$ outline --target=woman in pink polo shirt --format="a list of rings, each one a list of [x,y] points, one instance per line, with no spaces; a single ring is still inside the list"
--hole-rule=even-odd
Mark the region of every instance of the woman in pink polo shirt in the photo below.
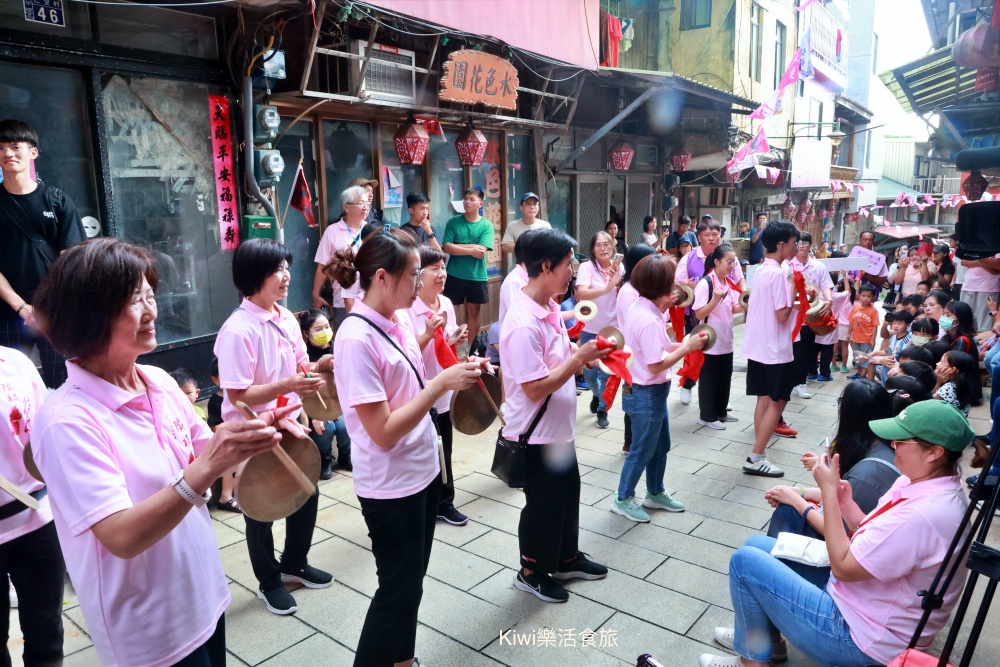
[[[445,393],[470,387],[488,366],[483,359],[457,364],[426,380],[422,356],[408,318],[396,312],[413,306],[421,283],[420,259],[413,237],[407,231],[380,232],[366,239],[357,255],[350,249],[338,250],[326,271],[346,288],[359,278],[363,294],[337,332],[334,346],[337,363],[336,383],[352,445],[353,482],[369,532],[380,582],[365,619],[354,662],[357,667],[384,667],[421,664],[414,656],[419,602],[431,551],[441,489],[438,439],[430,411]]]
[[[513,441],[527,440],[525,502],[518,529],[521,568],[514,579],[514,586],[547,602],[566,602],[569,594],[557,581],[578,578],[593,580],[607,577],[607,568],[591,561],[578,549],[579,527],[580,478],[574,443],[577,399],[573,379],[582,368],[607,355],[592,340],[575,349],[570,342],[556,299],[566,291],[573,276],[572,265],[576,241],[560,230],[540,230],[524,247],[523,259],[529,278],[527,285],[513,296],[511,306],[501,327],[500,352],[507,407],[503,438]]]
[[[576,285],[574,297],[577,303],[584,300],[590,300],[596,304],[598,311],[597,315],[585,325],[579,339],[580,343],[584,344],[594,339],[603,328],[618,325],[616,310],[617,291],[625,270],[619,262],[614,262],[616,248],[614,238],[605,231],[599,231],[592,238],[589,249],[589,260],[580,265],[576,278]],[[598,427],[604,429],[609,427],[606,408],[602,394],[609,376],[595,366],[584,371],[584,376],[593,396],[590,406],[590,412],[596,414]]]
[[[618,323],[625,323],[629,310],[639,297],[638,293],[630,282],[633,270],[640,260],[656,252],[651,245],[640,243],[631,247],[625,255],[624,264],[624,273],[619,288],[618,297],[616,303],[616,315]],[[623,454],[627,454],[631,447],[632,437],[631,417],[625,412],[624,419],[624,435]]]
[[[290,410],[265,413],[259,420],[220,424],[214,435],[170,376],[158,368],[136,364],[136,358],[156,348],[156,263],[148,250],[107,237],[81,243],[64,252],[46,274],[32,302],[42,331],[56,349],[68,357],[68,380],[45,401],[34,422],[31,438],[35,463],[46,481],[59,540],[90,634],[102,665],[164,667],[172,665],[222,667],[226,664],[224,612],[231,601],[207,505],[213,481],[248,457],[272,448],[281,438],[268,424]]]
[[[912,404],[895,417],[869,422],[873,434],[891,443],[901,475],[866,517],[851,498],[851,488],[840,479],[839,456],[825,457],[812,469],[824,506],[823,525],[833,576],[822,590],[770,555],[775,539],[756,535],[730,557],[730,588],[736,616],[735,628],[715,628],[715,640],[741,657],[700,656],[701,667],[766,667],[771,660],[780,660],[787,655],[786,639],[820,666],[855,667],[889,663],[906,649],[922,613],[919,591],[929,589],[967,508],[957,468],[964,449],[974,441],[975,433],[958,410],[942,401],[929,400]],[[925,649],[947,621],[966,577],[957,575],[943,595],[943,605],[930,615],[916,648]]]

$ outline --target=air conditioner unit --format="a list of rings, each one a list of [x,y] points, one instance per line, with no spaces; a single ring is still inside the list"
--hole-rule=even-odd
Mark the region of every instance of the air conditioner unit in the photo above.
[[[415,67],[416,63],[414,51],[389,46],[376,43],[373,47],[370,60],[360,89],[362,97],[412,104],[416,104],[416,71],[399,66]],[[351,73],[352,88],[356,89],[363,64],[363,60],[352,60]],[[357,40],[352,43],[352,53],[363,56],[367,53],[368,41]]]

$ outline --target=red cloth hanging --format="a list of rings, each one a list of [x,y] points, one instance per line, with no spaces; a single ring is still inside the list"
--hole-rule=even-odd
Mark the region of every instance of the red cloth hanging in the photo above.
[[[444,335],[444,331],[443,327],[438,327],[434,332],[433,336],[435,356],[442,369],[446,369],[458,363],[457,355],[453,347],[448,345]]]
[[[792,333],[792,341],[798,336],[805,321],[806,313],[809,308],[809,302],[806,287],[805,278],[802,272],[796,271],[792,273],[795,290],[798,296],[799,307]]]
[[[701,350],[695,350],[685,355],[683,365],[677,372],[677,376],[683,380],[690,380],[696,383],[700,376],[700,372],[704,363],[704,352]]]
[[[608,39],[609,47],[607,55],[608,64],[612,67],[618,67],[619,55],[619,46],[623,36],[621,20],[616,17],[608,15]]]
[[[607,382],[605,390],[602,396],[606,406],[606,410],[610,410],[621,384],[622,380],[631,385],[632,381],[631,373],[627,367],[627,363],[631,355],[623,350],[615,349],[615,345],[602,336],[596,336],[595,341],[599,350],[612,350],[609,354],[601,360],[612,373]]]
[[[570,339],[578,337],[583,330],[586,324],[583,320],[578,320],[572,327],[567,330],[567,334]]]
[[[670,320],[674,333],[675,340],[678,342],[682,339],[684,334],[685,312],[684,308],[675,306],[670,308]]]

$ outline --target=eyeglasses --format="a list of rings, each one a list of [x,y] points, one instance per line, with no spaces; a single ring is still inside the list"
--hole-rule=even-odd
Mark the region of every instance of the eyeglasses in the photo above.
[[[369,205],[368,202],[348,202],[347,205],[353,206],[366,207]]]
[[[901,445],[908,445],[910,444],[917,445],[921,444],[915,439],[909,439],[905,440],[891,440],[891,447],[895,448]]]
[[[614,247],[613,245],[605,242],[606,243],[599,243],[595,244],[595,249],[610,249]]]
[[[27,151],[32,147],[27,144],[21,142],[20,144],[4,145],[0,145],[0,154],[5,154],[9,152],[15,155],[23,153]]]

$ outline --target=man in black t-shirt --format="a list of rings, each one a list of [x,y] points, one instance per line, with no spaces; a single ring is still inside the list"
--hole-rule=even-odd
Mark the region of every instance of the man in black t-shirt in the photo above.
[[[49,388],[59,387],[66,378],[65,361],[36,329],[31,303],[34,293],[48,269],[62,251],[86,238],[82,223],[72,199],[58,188],[46,186],[32,179],[30,173],[31,162],[38,157],[38,137],[29,125],[20,121],[9,119],[0,121],[0,165],[4,179],[0,186],[0,345],[18,349],[27,354],[36,346],[42,363],[42,377]]]
[[[400,229],[405,230],[414,235],[420,245],[427,245],[441,252],[441,247],[437,239],[433,228],[430,222],[430,200],[424,195],[413,191],[407,195],[406,200],[410,218],[407,222],[400,225]]]

